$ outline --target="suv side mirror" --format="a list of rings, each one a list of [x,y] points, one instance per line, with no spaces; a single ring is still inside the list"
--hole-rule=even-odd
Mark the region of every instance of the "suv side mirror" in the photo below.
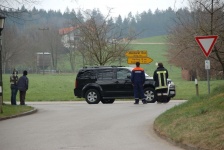
[[[131,75],[127,75],[127,78],[130,79],[131,77]]]

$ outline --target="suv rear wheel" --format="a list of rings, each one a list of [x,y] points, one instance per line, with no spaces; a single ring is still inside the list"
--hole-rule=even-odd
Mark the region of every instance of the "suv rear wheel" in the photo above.
[[[155,90],[152,88],[146,88],[145,90],[144,88],[145,101],[146,99],[147,103],[154,103],[156,101],[156,97]]]
[[[87,103],[90,104],[98,104],[99,103],[101,98],[100,99],[100,95],[98,91],[94,89],[92,89],[88,90],[85,94],[85,98]]]

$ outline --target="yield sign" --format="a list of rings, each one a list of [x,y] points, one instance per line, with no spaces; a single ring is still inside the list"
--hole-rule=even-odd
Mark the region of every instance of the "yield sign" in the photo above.
[[[214,45],[218,37],[217,35],[213,35],[209,36],[199,36],[195,37],[196,40],[202,50],[206,57],[208,57],[210,53],[211,52]]]

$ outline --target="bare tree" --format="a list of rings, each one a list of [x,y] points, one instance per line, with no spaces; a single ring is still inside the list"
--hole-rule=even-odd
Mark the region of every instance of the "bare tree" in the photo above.
[[[119,62],[125,57],[125,53],[127,50],[128,45],[135,35],[132,34],[131,37],[123,34],[122,29],[117,26],[113,22],[110,17],[110,9],[108,13],[105,18],[99,11],[99,10],[88,11],[84,11],[85,21],[80,20],[76,16],[75,21],[79,23],[75,25],[78,26],[79,34],[80,41],[82,49],[79,49],[80,53],[84,56],[85,56],[86,64],[91,65],[100,65],[110,64],[114,62],[119,61]]]
[[[28,40],[27,35],[26,35],[22,33],[14,26],[6,25],[3,31],[3,47],[2,58],[4,73],[6,68],[7,67],[11,68],[16,66],[20,60],[21,59],[17,59],[20,54],[27,50],[30,44],[29,44]],[[24,6],[23,8],[27,7],[31,7],[35,5],[40,3],[40,0],[2,0],[0,4],[0,15],[3,16],[7,17],[6,20],[7,22],[7,18],[11,21],[17,21],[20,19],[24,21],[24,19],[22,16],[23,13],[27,13],[27,9],[18,9],[18,7],[20,7]]]
[[[48,41],[49,52],[51,53],[52,66],[54,70],[55,70],[59,69],[57,68],[58,64],[58,59],[60,52],[63,48],[63,46],[61,42],[61,37],[58,32],[58,28],[52,26],[52,27],[49,31],[49,33],[47,37],[48,37],[47,41]]]
[[[13,69],[19,62],[21,62],[19,55],[25,51],[29,45],[28,42],[29,44],[28,40],[27,35],[20,33],[18,29],[14,26],[8,26],[4,29],[3,36],[4,37],[3,44],[2,58],[3,60],[3,72],[7,71],[4,69],[9,68]],[[26,59],[23,57],[25,59],[21,60],[24,61]]]
[[[174,64],[183,68],[186,68],[202,79],[205,77],[204,62],[205,58],[202,52],[197,44],[195,40],[195,36],[212,35],[218,35],[219,38],[212,52],[209,57],[211,60],[211,71],[214,75],[221,71],[224,72],[224,53],[223,46],[224,48],[223,42],[223,38],[224,29],[223,31],[224,23],[224,14],[223,12],[224,4],[222,0],[194,0],[189,2],[190,6],[190,10],[187,9],[179,10],[177,16],[176,22],[176,26],[170,29],[170,33],[168,37],[169,42],[173,43],[170,48],[168,55],[170,62]]]
[[[75,33],[72,32],[72,33],[68,35],[67,46],[66,48],[69,59],[69,60],[71,67],[71,68],[74,73],[75,69],[75,57],[76,59],[75,51],[77,50],[77,46],[76,45],[77,41],[75,37],[76,37]]]

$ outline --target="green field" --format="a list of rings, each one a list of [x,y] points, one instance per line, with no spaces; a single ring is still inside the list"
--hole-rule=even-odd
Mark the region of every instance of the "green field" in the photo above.
[[[188,99],[196,95],[196,91],[195,82],[193,81],[187,81],[182,79],[181,74],[181,68],[178,68],[172,65],[168,64],[167,59],[165,56],[167,52],[167,45],[165,44],[131,44],[132,50],[147,50],[148,52],[148,56],[153,59],[153,62],[149,64],[145,64],[141,65],[145,70],[147,74],[151,75],[152,76],[154,71],[156,68],[155,62],[162,62],[169,72],[169,78],[175,83],[177,92],[175,97],[172,99]],[[154,43],[161,43],[165,42],[165,36],[160,36],[156,37],[143,39],[139,39],[133,42],[136,43],[140,42],[147,43],[151,42]],[[199,91],[199,95],[207,95],[208,93],[208,85],[207,81],[198,81]],[[211,80],[210,83],[210,91],[212,91],[215,87],[219,86],[224,83],[224,80]]]
[[[29,82],[29,89],[27,93],[26,101],[65,101],[78,100],[82,100],[84,99],[79,99],[75,97],[73,92],[74,88],[76,73],[65,73],[61,74],[28,74]],[[143,39],[139,39],[133,42],[130,46],[130,50],[147,50],[149,57],[153,59],[153,62],[149,64],[143,64],[141,65],[145,70],[147,74],[152,75],[156,67],[155,62],[162,62],[169,72],[169,78],[172,79],[176,86],[177,95],[172,99],[188,99],[196,95],[195,85],[194,81],[186,81],[181,78],[181,69],[174,66],[168,64],[167,59],[165,55],[167,52],[167,45],[163,44],[135,44],[141,42],[149,43],[150,42],[159,43],[165,41],[165,36],[160,36],[158,37],[149,38]],[[10,92],[9,74],[3,74],[3,97],[4,101],[10,101]],[[208,95],[208,88],[207,81],[199,81],[199,95]],[[216,87],[224,83],[224,80],[214,80],[210,81],[211,86],[211,90]],[[77,55],[77,62],[76,71],[82,66],[81,61],[80,55]],[[125,66],[129,66],[126,59],[121,64]],[[64,61],[64,67],[69,69],[68,62]],[[18,102],[19,95],[18,93],[17,98]]]
[[[38,74],[28,74],[29,82],[29,88],[27,92],[26,100],[29,101],[56,101],[75,100],[75,98],[73,92],[75,79],[75,75],[71,74],[44,74],[46,75]],[[3,86],[4,92],[3,94],[4,100],[10,100],[10,95],[11,89],[10,91],[9,75],[4,75],[3,78],[4,79]],[[17,95],[17,102],[19,99],[19,92]]]

